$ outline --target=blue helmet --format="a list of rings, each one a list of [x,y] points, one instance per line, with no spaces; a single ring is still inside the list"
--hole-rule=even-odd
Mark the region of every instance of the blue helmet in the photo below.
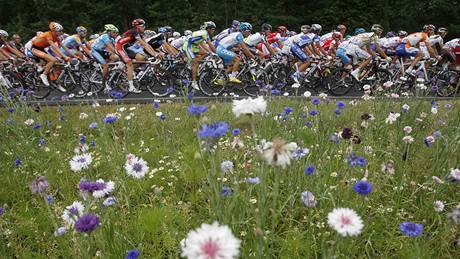
[[[166,28],[164,27],[159,27],[158,29],[158,33],[163,33],[167,32]]]
[[[356,28],[354,34],[357,35],[363,33],[365,33],[366,32],[364,28]]]
[[[240,30],[243,31],[250,31],[252,30],[252,26],[251,24],[246,22],[242,22],[240,25]]]
[[[389,38],[397,36],[396,35],[396,33],[392,31],[391,31],[386,34],[386,38]]]
[[[237,20],[233,20],[232,23],[232,28],[237,29],[238,29],[239,25],[240,27],[240,22]]]

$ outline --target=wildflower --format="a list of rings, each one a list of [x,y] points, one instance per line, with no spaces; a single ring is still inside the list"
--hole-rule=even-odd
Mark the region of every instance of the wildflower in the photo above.
[[[363,157],[356,156],[355,153],[351,153],[347,158],[347,161],[350,166],[362,166],[362,167],[366,166],[367,163],[365,158]]]
[[[22,162],[20,158],[18,157],[17,157],[14,162],[15,166],[18,166],[22,164]]]
[[[140,256],[140,252],[136,249],[133,249],[129,251],[128,252],[125,258],[126,259],[136,259]]]
[[[115,197],[110,197],[106,198],[103,202],[103,206],[106,207],[112,206],[112,205],[116,204],[117,201]]]
[[[246,182],[252,184],[259,184],[260,182],[260,178],[258,177],[253,177],[255,178],[248,177],[247,179],[246,177]]]
[[[390,113],[386,119],[385,118],[385,123],[389,124],[393,124],[397,119],[398,118],[400,117],[400,113],[398,113],[390,112]]]
[[[208,110],[208,107],[204,105],[202,106],[192,104],[192,105],[187,108],[187,111],[193,115],[197,116],[201,116],[200,115]]]
[[[36,130],[42,127],[42,124],[38,123],[36,123],[33,127],[34,130]]]
[[[146,161],[145,161],[141,158],[137,158],[136,156],[132,154],[127,154],[127,159],[125,165],[125,169],[127,174],[137,179],[140,179],[144,177],[147,172],[148,172],[149,168]]]
[[[232,130],[232,135],[236,136],[240,134],[240,129],[238,128],[236,128]]]
[[[34,120],[29,118],[29,120],[28,118],[25,122],[24,120],[24,124],[28,125],[26,126],[31,126],[34,122]]]
[[[411,136],[404,136],[402,139],[403,142],[408,143],[412,143],[414,140],[415,139]]]
[[[456,208],[452,211],[453,212],[447,214],[447,216],[453,220],[455,224],[460,224],[460,209]]]
[[[309,91],[305,91],[307,92],[304,92],[303,96],[307,98],[310,97],[311,97],[312,93]]]
[[[433,114],[437,114],[438,112],[436,105],[435,107],[434,105],[431,109],[431,113]]]
[[[259,97],[254,99],[253,98],[249,98],[240,100],[234,100],[232,106],[232,112],[236,115],[234,116],[238,117],[243,114],[249,115],[253,115],[256,113],[265,113],[267,107],[267,103],[266,102],[262,96]]]
[[[220,192],[220,195],[223,196],[231,196],[232,194],[232,190],[231,188],[227,186],[223,186]]]
[[[118,117],[118,115],[116,114],[111,113],[113,114],[108,114],[104,117],[103,122],[108,123],[113,123],[117,121]]]
[[[75,172],[80,172],[81,170],[89,168],[90,163],[91,165],[92,159],[92,158],[90,154],[83,154],[81,155],[75,155],[71,160],[69,163],[70,163],[71,170]]]
[[[39,176],[34,180],[32,181],[30,185],[30,189],[32,193],[44,193],[45,191],[49,186],[49,184],[43,176]]]
[[[405,103],[402,107],[402,112],[404,113],[408,113],[410,108],[410,106],[406,104]]]
[[[51,195],[47,195],[46,198],[47,203],[50,204],[54,201],[54,197]]]
[[[84,205],[80,202],[75,201],[70,205],[66,207],[62,216],[60,217],[69,225],[74,225],[80,215],[84,212]]]
[[[188,233],[186,238],[181,241],[181,248],[182,252],[181,256],[189,259],[202,258],[237,258],[239,254],[239,250],[241,241],[234,236],[228,226],[220,225],[216,221],[212,224],[202,224],[199,228]]]
[[[319,105],[321,102],[321,100],[317,98],[313,98],[311,102],[312,102],[313,105]]]
[[[93,214],[85,214],[78,218],[78,219],[75,224],[75,230],[85,233],[89,233],[93,231],[98,227],[100,223],[99,218],[97,215]]]
[[[458,168],[454,169],[451,169],[450,174],[450,175],[454,180],[459,181],[460,179],[460,169],[456,169]]]
[[[405,126],[403,129],[403,130],[406,134],[410,134],[412,132],[412,128],[409,126]]]
[[[309,115],[314,116],[315,116],[319,113],[318,112],[317,110],[311,110],[310,112],[309,110]]]
[[[284,108],[284,112],[286,115],[292,113],[293,109],[291,107],[287,106]]]
[[[105,182],[104,180],[100,179],[94,182],[88,181],[82,180],[84,181],[80,181],[79,186],[80,191],[90,193],[96,198],[100,198],[108,195],[113,191],[115,187],[115,183],[112,181]]]
[[[89,128],[93,129],[97,128],[98,124],[96,122],[92,122],[89,126]]]
[[[231,161],[225,160],[221,163],[221,168],[222,172],[227,173],[231,171],[233,169],[234,165]]]
[[[435,140],[439,139],[442,135],[441,131],[434,131],[432,135]]]
[[[340,141],[340,139],[337,133],[333,133],[335,134],[332,134],[329,138],[330,141],[336,144],[338,144]]]
[[[388,161],[383,163],[382,162],[381,168],[381,170],[383,173],[392,174],[390,175],[394,174],[395,170],[394,166],[394,162],[391,160]]]
[[[340,115],[341,114],[341,110],[339,109],[335,109],[334,112],[336,115]]]
[[[423,225],[421,224],[416,223],[412,222],[404,222],[400,224],[400,231],[404,234],[409,237],[417,237],[421,235],[423,231]]]
[[[304,204],[305,206],[310,207],[316,207],[317,202],[314,196],[311,192],[307,191],[305,191],[301,193],[301,200]]]
[[[41,138],[43,139],[39,139],[38,144],[40,146],[42,146],[46,144],[46,143],[45,139]]]
[[[4,208],[2,207],[0,207],[0,215],[1,217],[4,213]]]
[[[347,106],[346,105],[344,102],[340,101],[336,102],[336,104],[337,108],[342,109],[343,109]]]
[[[272,142],[268,142],[267,145],[268,148],[263,151],[263,156],[266,161],[270,164],[280,166],[284,168],[285,166],[290,164],[290,160],[292,157],[292,152],[297,148],[297,144],[293,142],[286,144],[285,141],[279,138],[275,138]]]
[[[56,237],[64,235],[67,231],[66,227],[59,227],[59,228],[55,230],[54,235]]]
[[[299,148],[297,149],[293,152],[292,157],[294,159],[299,159],[307,155],[308,153],[309,155],[310,150],[307,148]]]
[[[207,124],[203,124],[198,134],[200,138],[219,138],[226,134],[228,130],[229,126],[226,122],[215,122],[217,123]]]
[[[312,175],[314,173],[315,169],[316,168],[312,165],[310,165],[304,169],[305,174],[308,175]]]
[[[353,188],[355,192],[361,195],[366,195],[372,192],[373,187],[372,184],[367,181],[364,180],[356,182]]]
[[[443,211],[445,206],[443,202],[438,200],[434,202],[434,210],[437,212],[441,212]]]
[[[353,133],[352,129],[348,128],[344,128],[341,133],[341,137],[344,139],[350,139],[353,135]]]
[[[424,144],[428,147],[432,147],[432,145],[435,141],[435,138],[432,136],[428,136],[424,138]]]
[[[272,89],[271,92],[272,95],[276,95],[275,96],[280,94],[282,92],[280,90],[276,89]]]
[[[158,109],[159,107],[159,101],[158,100],[154,100],[153,103],[153,108]]]
[[[337,231],[340,235],[345,236],[355,236],[361,233],[364,226],[361,219],[354,210],[347,208],[337,208],[328,214],[328,222],[329,226]]]
[[[89,117],[88,114],[87,114],[83,112],[81,114],[80,112],[79,119],[82,120],[87,119]]]

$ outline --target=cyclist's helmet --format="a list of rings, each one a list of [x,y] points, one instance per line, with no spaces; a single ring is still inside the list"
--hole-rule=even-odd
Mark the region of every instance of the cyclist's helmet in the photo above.
[[[132,26],[134,27],[142,25],[145,25],[145,21],[143,19],[139,18],[136,19],[132,21]]]
[[[426,31],[431,30],[435,31],[436,27],[434,25],[430,24],[426,25],[424,25],[423,30]]]
[[[184,36],[188,36],[192,34],[192,31],[190,30],[185,30],[184,32]]]
[[[388,38],[395,37],[396,35],[396,33],[392,31],[388,32],[387,31],[386,38]]]
[[[287,27],[285,26],[280,26],[276,29],[278,29],[278,32],[282,33],[286,33],[287,31]]]
[[[205,30],[210,29],[214,29],[216,28],[216,24],[215,23],[211,21],[206,21],[208,22],[204,22],[201,27],[201,29]]]
[[[8,37],[9,36],[7,32],[4,30],[0,30],[0,37]]]
[[[252,30],[252,26],[251,24],[246,22],[242,22],[240,25],[240,31],[250,31]]]
[[[436,32],[441,33],[447,33],[448,32],[447,28],[443,27],[438,28],[438,31]]]
[[[342,30],[346,30],[347,28],[345,25],[341,24],[337,26],[336,30],[338,31]]]
[[[50,30],[55,32],[59,32],[63,31],[63,26],[58,23],[54,22],[50,22],[49,27]]]
[[[232,28],[234,29],[238,29],[240,25],[240,22],[237,20],[233,20],[232,23]]]
[[[379,33],[382,33],[383,31],[383,27],[379,24],[374,24],[373,26],[372,24],[371,31]]]
[[[144,37],[147,38],[151,37],[151,36],[155,35],[155,32],[151,30],[145,30],[144,33]]]
[[[76,32],[80,35],[87,33],[87,29],[86,28],[82,26],[79,26],[76,28]]]
[[[181,37],[181,34],[178,32],[173,32],[172,36],[175,38],[177,38]]]
[[[321,25],[317,24],[312,24],[311,26],[311,30],[314,32],[318,33],[321,32],[322,28]]]
[[[170,26],[164,26],[163,28],[167,31],[165,32],[172,33],[173,32],[173,28]]]
[[[159,27],[158,29],[158,33],[166,33],[167,31],[165,27]]]
[[[301,32],[305,34],[309,32],[311,30],[311,26],[309,25],[302,25],[301,28]]]
[[[398,31],[398,36],[401,37],[405,37],[409,34],[405,31],[403,30],[399,30],[401,31]]]
[[[354,34],[355,35],[362,34],[360,33],[365,33],[365,29],[363,28],[356,28]]]
[[[104,28],[106,32],[110,32],[117,33],[119,32],[118,28],[115,25],[111,24],[108,24],[104,25]]]
[[[263,23],[261,27],[262,31],[268,31],[266,30],[270,31],[272,30],[272,26],[270,24],[266,23]]]
[[[89,37],[92,41],[92,39],[96,39],[99,38],[100,35],[98,34],[94,34]]]

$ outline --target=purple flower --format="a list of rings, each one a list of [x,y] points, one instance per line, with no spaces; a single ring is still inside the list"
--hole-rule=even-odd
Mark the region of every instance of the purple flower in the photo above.
[[[92,192],[96,191],[103,190],[106,188],[106,184],[101,182],[82,181],[80,181],[79,186],[80,191],[87,192]]]
[[[313,98],[311,102],[313,103],[311,104],[318,105],[321,103],[321,100],[317,98]]]
[[[230,187],[224,186],[223,186],[221,190],[220,195],[224,197],[226,196],[230,196],[232,195],[232,191]]]
[[[164,121],[166,119],[166,115],[165,114],[161,114],[159,118],[160,118],[160,120]]]
[[[365,158],[363,157],[356,156],[355,153],[351,153],[347,158],[348,164],[351,166],[362,166],[362,167],[366,166],[367,163]]]
[[[84,134],[80,134],[79,136],[79,140],[81,144],[85,144],[86,142],[86,136]]]
[[[291,107],[287,106],[284,108],[285,115],[286,114],[290,114],[293,110]]]
[[[442,135],[441,131],[437,131],[433,132],[432,137],[433,135],[434,139],[439,139]]]
[[[54,197],[51,195],[47,195],[46,198],[47,203],[50,204],[54,201]]]
[[[240,129],[238,128],[236,128],[232,130],[232,134],[235,136],[239,135],[240,133]]]
[[[306,121],[304,125],[310,128],[311,127],[313,126],[313,122],[309,121]]]
[[[104,118],[103,121],[103,122],[108,123],[113,123],[118,119],[117,116],[108,116]]]
[[[421,224],[416,223],[412,222],[404,222],[400,224],[400,231],[404,234],[409,237],[417,237],[421,235],[423,231],[423,225]]]
[[[334,112],[336,115],[340,115],[341,114],[341,110],[339,109],[335,109]]]
[[[207,124],[203,124],[198,134],[200,138],[219,138],[226,134],[229,128],[229,125],[225,122],[215,122],[217,123]]]
[[[312,165],[310,165],[304,169],[305,174],[308,175],[312,175],[314,173],[315,169],[316,168]]]
[[[46,143],[45,139],[41,138],[43,139],[39,139],[38,144],[40,146],[45,145],[43,144],[47,144]]]
[[[154,100],[153,104],[153,108],[158,109],[159,107],[159,102],[156,100]]]
[[[336,102],[336,107],[340,109],[344,109],[346,106],[344,102],[340,101]]]
[[[4,213],[4,208],[2,207],[0,207],[0,215],[1,217]]]
[[[34,125],[33,128],[35,130],[36,130],[42,127],[42,124],[38,123]]]
[[[96,146],[96,144],[94,140],[91,140],[89,146],[94,147]]]
[[[372,184],[366,181],[360,181],[356,182],[353,188],[355,192],[361,195],[366,195],[372,192],[373,187]]]
[[[97,215],[93,214],[84,214],[79,218],[75,224],[75,230],[85,233],[89,233],[93,231],[97,228],[100,223],[99,218]]]
[[[260,178],[258,177],[253,177],[255,178],[248,177],[247,179],[246,177],[246,182],[252,184],[259,184],[260,182]]]
[[[282,92],[280,90],[276,89],[272,89],[271,92],[272,95],[278,95]]]
[[[93,129],[97,128],[98,124],[96,122],[92,122],[89,126],[89,128]]]
[[[117,201],[115,197],[110,197],[106,198],[103,202],[103,206],[106,207],[112,206],[112,205],[116,204]]]
[[[190,91],[187,96],[188,100],[192,100],[194,95],[194,92],[192,91]]]
[[[301,193],[301,199],[305,206],[310,207],[315,207],[317,203],[317,202],[314,196],[311,192],[307,191],[305,191]]]
[[[192,105],[187,108],[187,111],[192,114],[196,116],[200,116],[200,115],[208,110],[208,107],[204,105],[202,106],[192,104]]]
[[[10,107],[9,109],[8,107],[8,112],[11,113],[12,113],[16,110],[14,108]]]
[[[15,166],[17,166],[21,165],[22,162],[19,157],[17,157],[14,162],[15,164]]]
[[[309,110],[309,115],[314,116],[315,116],[319,113],[318,112],[317,110],[311,110],[310,112]]]
[[[125,258],[126,259],[136,259],[140,256],[140,252],[136,249],[133,249],[129,251],[128,252]]]
[[[30,189],[32,193],[43,193],[49,186],[49,184],[43,176],[39,176],[34,180],[32,181],[30,185]]]

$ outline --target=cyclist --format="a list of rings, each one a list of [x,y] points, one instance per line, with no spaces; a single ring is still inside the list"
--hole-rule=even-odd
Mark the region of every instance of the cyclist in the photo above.
[[[117,40],[116,44],[116,48],[118,53],[126,64],[127,68],[127,72],[129,87],[129,92],[136,93],[140,93],[141,90],[136,89],[133,82],[134,74],[134,68],[132,58],[139,61],[145,59],[142,55],[134,52],[128,49],[129,47],[138,42],[142,45],[149,55],[153,56],[157,56],[157,52],[153,50],[153,49],[148,43],[143,40],[142,34],[145,30],[145,21],[139,18],[134,20],[133,20],[131,24],[133,28],[127,31]]]
[[[66,38],[62,43],[61,51],[68,56],[83,59],[83,54],[79,51],[82,50],[86,55],[90,56],[90,51],[86,46],[86,42],[87,30],[84,26],[80,26],[76,28],[76,30],[77,34],[75,34]]]
[[[448,60],[455,65],[455,62],[457,67],[458,68],[455,69],[460,70],[460,38],[456,38],[445,43],[444,46],[443,50],[446,55]]]
[[[58,59],[47,53],[45,49],[49,47],[58,57],[62,58],[66,61],[70,61],[70,58],[63,53],[58,46],[61,44],[60,36],[61,36],[63,32],[63,28],[61,24],[54,22],[50,22],[49,27],[50,31],[45,32],[38,35],[32,42],[30,52],[36,57],[47,62],[43,72],[40,76],[40,78],[45,85],[49,86],[48,75],[51,69],[58,60]],[[65,92],[65,88],[59,87],[59,91]]]
[[[402,39],[407,36],[407,32],[403,31],[398,31],[397,35],[396,36],[392,36],[387,34],[387,36],[391,36],[389,37],[381,38],[378,40],[379,44],[387,55],[394,55],[396,51],[397,46],[400,44]]]
[[[150,37],[145,40],[155,51],[160,51],[160,50],[171,55],[176,56],[179,52],[168,43],[168,40],[173,32],[173,29],[169,26],[165,26],[163,27],[158,28],[158,33]]]
[[[239,30],[240,23],[238,20],[234,20],[232,21],[232,25],[231,27],[224,30],[218,34],[215,38],[214,42],[213,42],[216,47],[218,46],[220,40],[221,40],[225,37],[231,33],[236,32]]]
[[[240,48],[246,56],[247,56],[254,61],[254,56],[244,42],[244,37],[247,37],[251,34],[252,26],[251,24],[246,22],[242,22],[239,27],[239,31],[231,33],[225,37],[220,41],[216,51],[218,56],[221,57],[224,62],[231,65],[229,76],[229,81],[233,83],[241,83],[241,81],[236,78],[241,60],[239,56],[232,52],[232,49],[236,48]]]
[[[307,35],[310,33],[304,34],[307,30],[305,26],[301,33],[290,38],[290,40],[284,45],[290,46],[290,53],[294,55],[299,61],[294,64],[295,72],[291,76],[295,83],[299,85],[299,78],[310,64],[309,56],[313,54],[309,48],[309,47],[313,42],[312,38]],[[305,80],[307,83],[308,81],[306,78]]]
[[[305,35],[312,40],[311,44],[308,46],[310,50],[315,56],[319,57],[323,56],[327,56],[327,52],[322,48],[320,41],[319,33],[320,33],[322,29],[321,25],[317,24],[313,24],[312,23],[310,32]]]
[[[265,37],[267,32],[271,31],[271,25],[267,24],[263,24],[261,33],[258,32],[254,34],[252,34],[245,38],[244,41],[252,53],[259,56],[261,58],[267,58],[276,54],[273,48],[266,42]]]
[[[428,38],[428,42],[433,49],[435,56],[438,56],[443,48],[444,43],[444,39],[447,34],[447,29],[443,27],[439,27],[437,31],[437,34],[433,35],[432,35]],[[426,46],[422,42],[421,46],[422,45],[421,49],[423,50],[424,54],[425,57],[429,57],[429,53]]]
[[[288,40],[289,38],[288,33],[287,35],[288,30],[286,26],[280,26],[277,28],[277,32],[272,33],[267,36],[267,42],[272,45],[272,47],[276,49],[277,52],[281,50],[283,47],[284,42]]]
[[[172,46],[179,51],[180,51],[184,43],[186,38],[193,33],[191,32],[193,31],[187,30],[185,32],[184,30],[184,35],[178,38],[173,40],[170,45]]]
[[[406,74],[413,75],[413,69],[423,56],[423,52],[420,49],[420,44],[424,42],[426,46],[431,57],[436,57],[432,47],[428,42],[428,37],[434,34],[435,26],[430,24],[424,26],[422,32],[413,33],[402,39],[401,43],[400,43],[396,49],[396,54],[401,57],[415,57],[408,69],[406,70]]]
[[[11,45],[8,41],[8,36],[9,36],[7,32],[3,30],[0,30],[0,57],[4,60],[10,58],[14,59],[16,57],[25,58],[24,54],[20,52],[17,48]]]
[[[215,53],[215,47],[211,41],[210,35],[214,33],[216,26],[214,22],[208,21],[209,22],[204,22],[199,31],[194,31],[191,35],[187,37],[181,49],[186,53],[188,59],[192,64],[192,82],[191,86],[196,90],[200,90],[196,81],[198,71],[199,63],[206,55],[211,53]]]
[[[115,40],[118,36],[119,31],[117,27],[111,24],[106,24],[104,27],[105,30],[102,35],[97,38],[94,42],[92,46],[91,54],[97,61],[102,67],[102,83],[104,87],[106,92],[110,91],[111,89],[106,83],[108,72],[108,66],[107,61],[111,61],[113,62],[118,60],[118,55],[115,48],[116,41]]]

